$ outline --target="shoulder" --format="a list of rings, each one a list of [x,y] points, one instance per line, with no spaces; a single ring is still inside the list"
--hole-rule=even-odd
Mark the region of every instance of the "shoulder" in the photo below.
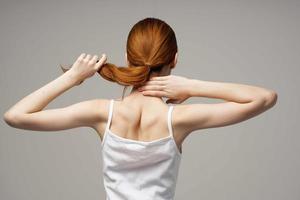
[[[175,104],[177,105],[172,105],[173,108],[171,120],[174,131],[174,134],[182,141],[189,135],[190,131],[187,127],[184,122],[186,119],[186,112],[188,112],[189,105],[181,104]]]
[[[82,117],[83,116],[85,116],[85,119],[89,121],[93,127],[100,122],[100,123],[106,121],[108,117],[109,104],[110,104],[111,99],[92,99],[88,100],[82,101],[76,104],[82,108],[80,109]]]

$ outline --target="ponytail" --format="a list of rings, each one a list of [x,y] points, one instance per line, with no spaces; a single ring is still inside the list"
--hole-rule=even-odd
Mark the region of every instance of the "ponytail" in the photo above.
[[[111,63],[106,63],[102,65],[97,73],[105,79],[112,82],[115,82],[120,85],[125,86],[123,90],[122,99],[124,98],[124,94],[127,88],[127,86],[134,86],[139,85],[145,83],[148,79],[151,71],[151,67],[148,65],[136,66],[122,67],[118,67],[115,65]],[[60,65],[61,68],[64,73],[70,69],[71,67],[67,68]],[[81,84],[83,81],[79,83]]]
[[[115,82],[119,84],[124,86],[128,86],[133,85],[133,86],[141,84],[147,81],[151,70],[150,66],[145,66],[147,65],[141,66],[117,67],[116,65],[109,63],[105,63],[100,69],[98,72],[103,78],[109,81]]]
[[[119,84],[124,86],[128,86],[133,85],[133,86],[142,84],[148,80],[151,69],[151,67],[147,65],[141,66],[118,67],[115,65],[111,63],[104,63],[97,72],[100,75],[105,79],[109,81],[118,83]],[[64,72],[68,71],[71,67],[70,66],[67,68],[61,65],[60,66],[61,68],[63,72]]]

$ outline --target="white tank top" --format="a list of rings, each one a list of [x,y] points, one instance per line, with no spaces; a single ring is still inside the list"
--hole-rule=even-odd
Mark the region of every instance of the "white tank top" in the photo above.
[[[102,142],[103,179],[106,195],[106,200],[173,200],[174,198],[179,168],[182,155],[179,150],[174,139],[171,121],[171,113],[173,109],[173,106],[169,106],[167,116],[167,123],[169,134],[169,136],[151,141],[141,141],[124,138],[110,131],[110,126],[112,117],[114,100],[111,98],[108,119]]]

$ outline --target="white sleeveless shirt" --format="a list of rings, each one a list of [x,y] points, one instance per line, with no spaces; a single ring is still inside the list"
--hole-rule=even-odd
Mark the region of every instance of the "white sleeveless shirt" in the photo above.
[[[113,111],[113,107],[114,99],[111,99],[110,103],[108,119],[102,142],[103,179],[106,195],[106,200],[173,200],[174,198],[179,168],[182,155],[179,150],[174,139],[171,121],[171,114],[174,106],[169,106],[167,116],[167,123],[169,134],[169,136],[151,141],[141,141],[124,138],[110,131],[110,127]]]

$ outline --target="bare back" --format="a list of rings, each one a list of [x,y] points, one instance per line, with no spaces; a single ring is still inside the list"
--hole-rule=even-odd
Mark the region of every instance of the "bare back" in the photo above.
[[[125,100],[115,99],[114,102],[114,107],[111,120],[110,131],[119,136],[123,138],[140,141],[152,141],[167,137],[168,137],[169,133],[167,123],[167,113],[170,105],[166,104],[161,100],[149,100],[148,101],[149,97],[145,97],[139,98],[134,99],[129,99]],[[183,140],[178,132],[174,130],[174,123],[172,120],[172,125],[174,137],[175,141],[180,152],[182,152],[182,147],[181,147]],[[102,140],[107,121],[106,119],[99,127],[97,131]],[[107,119],[108,117],[108,108],[106,112]],[[174,110],[177,108],[174,106]],[[171,120],[173,117],[171,115]]]

